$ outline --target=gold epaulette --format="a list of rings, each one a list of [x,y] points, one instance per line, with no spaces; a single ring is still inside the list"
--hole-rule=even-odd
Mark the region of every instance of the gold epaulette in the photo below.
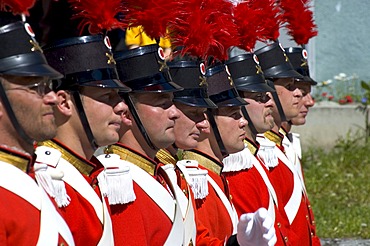
[[[61,153],[61,157],[71,164],[81,173],[87,176],[89,176],[95,167],[86,160],[81,157],[80,157],[66,149],[63,146],[52,140],[42,142],[38,143],[39,144],[37,145],[50,147],[59,150]]]
[[[264,133],[264,136],[268,139],[276,144],[276,145],[281,146],[283,138],[283,135],[276,133],[272,131],[268,131]]]
[[[258,150],[258,146],[249,140],[247,138],[246,140],[245,138],[244,143],[250,152],[254,155],[256,155]]]
[[[7,163],[16,167],[26,173],[29,171],[29,166],[31,159],[32,158],[27,158],[25,155],[24,157],[19,154],[19,155],[13,151],[1,148],[0,151],[0,161]]]
[[[115,144],[108,147],[108,153],[113,153],[119,155],[121,159],[129,162],[139,167],[145,171],[153,176],[155,175],[156,166],[157,164],[153,161],[142,156],[122,146]]]
[[[198,161],[198,164],[217,174],[218,176],[219,174],[220,176],[223,165],[218,162],[215,160],[213,160],[208,157],[196,152],[192,151],[184,151],[183,154],[183,159],[186,160],[194,160]]]
[[[165,149],[161,149],[157,152],[156,157],[161,163],[166,164],[171,164],[176,165],[177,161],[170,153],[170,152]]]

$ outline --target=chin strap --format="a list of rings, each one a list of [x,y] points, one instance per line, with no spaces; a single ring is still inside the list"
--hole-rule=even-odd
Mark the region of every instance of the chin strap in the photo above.
[[[212,128],[217,142],[221,153],[224,157],[228,156],[228,153],[223,142],[219,131],[213,114],[211,110],[212,109],[207,109],[206,112],[208,119]]]
[[[280,101],[275,88],[273,81],[269,80],[267,80],[267,84],[272,88],[275,90],[275,91],[271,92],[276,106],[278,110],[281,121],[282,122],[288,121],[287,120],[284,112]]]
[[[126,94],[123,94],[123,97],[137,125],[138,126],[141,133],[149,147],[154,150],[157,151],[159,150],[152,142],[142,123],[140,118],[132,101],[128,93],[124,93]]]
[[[77,90],[72,90],[74,91],[71,91],[73,97],[77,108],[80,120],[83,126],[89,142],[94,151],[99,147],[97,144],[91,129],[87,118],[85,113],[81,99],[80,94]]]
[[[248,113],[246,108],[244,107],[246,106],[242,106],[241,109],[242,114],[244,118],[248,121],[248,127],[250,128],[251,132],[255,137],[258,133]]]
[[[15,115],[7,96],[1,81],[0,82],[0,96],[3,104],[5,108],[9,118],[17,132],[26,143],[32,145],[32,147],[35,141],[29,137],[19,123]]]

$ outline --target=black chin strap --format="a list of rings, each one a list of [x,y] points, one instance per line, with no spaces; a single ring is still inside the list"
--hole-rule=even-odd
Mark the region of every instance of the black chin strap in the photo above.
[[[99,147],[96,142],[91,129],[87,118],[85,113],[81,99],[80,94],[77,90],[76,90],[71,91],[71,92],[74,99],[79,116],[81,122],[83,126],[89,142],[94,151]]]
[[[35,141],[29,137],[19,123],[16,117],[6,94],[3,86],[0,80],[0,96],[3,104],[10,120],[13,125],[13,126],[24,141],[28,144],[33,145]]]
[[[276,106],[278,110],[281,122],[283,122],[287,121],[286,117],[284,112],[280,101],[275,88],[273,81],[269,80],[267,80],[268,85],[275,90],[275,91],[271,92]]]
[[[136,123],[139,128],[140,131],[146,142],[149,146],[152,149],[156,151],[160,150],[152,143],[152,142],[144,127],[131,99],[128,93],[124,93],[126,94],[123,94],[123,97]]]
[[[228,153],[223,142],[219,131],[213,114],[212,113],[211,109],[207,109],[206,112],[208,119],[212,128],[217,142],[221,153],[224,157],[228,156]]]
[[[242,105],[241,110],[242,114],[244,118],[248,121],[248,127],[249,127],[251,131],[255,138],[255,135],[256,137],[258,133],[248,113],[244,105],[243,107]]]

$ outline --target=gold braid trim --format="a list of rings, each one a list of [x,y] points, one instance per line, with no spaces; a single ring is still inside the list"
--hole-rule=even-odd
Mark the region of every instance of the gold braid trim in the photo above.
[[[153,176],[155,175],[156,165],[156,163],[137,154],[131,151],[130,150],[118,145],[112,145],[108,147],[108,153],[111,153],[116,154],[120,156],[122,160],[125,160],[139,167],[147,172]]]
[[[194,160],[198,161],[199,165],[202,166],[219,175],[221,174],[222,166],[218,163],[201,154],[191,151],[184,151],[183,155],[184,153],[183,159],[186,160]]]
[[[256,155],[257,151],[258,151],[258,147],[250,141],[246,139],[245,138],[244,143],[250,152],[254,155]]]
[[[176,165],[177,161],[166,149],[161,149],[157,152],[156,157],[161,163],[166,164],[171,164]]]
[[[26,173],[28,172],[29,165],[30,161],[30,159],[28,159],[10,151],[9,152],[3,149],[0,149],[0,161],[7,163],[16,167]]]
[[[268,131],[264,133],[264,136],[268,139],[276,144],[276,145],[281,146],[282,140],[283,140],[282,136],[272,131]]]
[[[80,157],[76,156],[76,154],[72,153],[57,143],[51,140],[50,140],[38,143],[38,145],[50,147],[59,150],[61,153],[61,157],[71,164],[81,173],[87,176],[89,176],[93,170],[95,168],[85,160],[84,160]]]

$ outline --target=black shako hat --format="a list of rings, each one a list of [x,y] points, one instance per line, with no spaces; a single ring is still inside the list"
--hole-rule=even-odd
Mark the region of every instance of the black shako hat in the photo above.
[[[129,50],[120,51],[114,52],[114,57],[117,62],[117,68],[120,79],[128,86],[132,89],[133,92],[175,92],[183,89],[182,87],[173,82],[166,63],[163,49],[156,44],[144,46]]]
[[[226,65],[222,64],[218,64],[214,66],[207,69],[206,74],[207,81],[208,85],[208,91],[209,97],[218,107],[222,107],[237,106],[247,105],[246,101],[240,97],[236,89],[233,81]]]
[[[127,92],[132,91],[119,80],[115,65],[116,63],[113,57],[108,36],[104,37],[100,35],[91,35],[89,36],[74,37],[58,40],[44,47],[46,57],[50,65],[62,73],[66,77],[62,80],[62,84],[57,88],[62,89],[66,89],[78,86],[89,86],[105,88],[117,88],[123,92]]]
[[[265,76],[265,78],[269,79],[288,78],[303,79],[303,76],[296,72],[290,62],[288,57],[285,53],[284,49],[278,41],[277,41],[269,45],[263,47],[255,51],[255,55],[256,54],[260,63]]]
[[[255,54],[250,53],[246,54],[241,54],[234,57],[226,61],[227,66],[233,79],[235,86],[239,91],[258,92],[270,92],[274,91],[266,82],[262,69],[259,63],[258,57]]]
[[[207,90],[207,86],[208,87],[205,75],[206,71],[205,64],[199,61],[186,59],[183,59],[167,63],[169,67],[169,71],[173,80],[179,85],[185,89],[183,90],[174,92],[174,97],[173,101],[182,103],[191,106],[195,107],[212,108],[217,108],[217,105],[212,102],[209,98]]]
[[[19,76],[44,76],[53,79],[61,78],[63,75],[48,65],[42,50],[38,43],[35,39],[35,35],[31,27],[28,23],[21,21],[20,16],[15,16],[9,12],[0,12],[0,42],[1,46],[0,55],[0,74],[3,74]]]
[[[309,74],[308,58],[308,54],[307,50],[301,47],[288,47],[290,48],[285,48],[285,52],[289,58],[290,61],[294,69],[303,76],[303,79],[297,81],[309,82],[312,85],[317,85],[317,82],[312,79]]]

